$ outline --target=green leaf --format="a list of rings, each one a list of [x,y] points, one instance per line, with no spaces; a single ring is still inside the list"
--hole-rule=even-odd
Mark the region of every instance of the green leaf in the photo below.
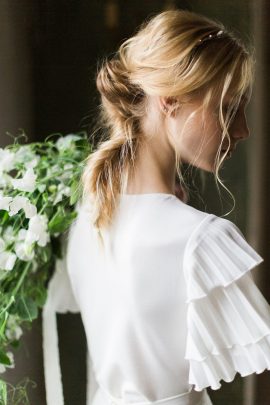
[[[6,311],[0,318],[0,337],[3,338],[3,333],[4,335],[6,325],[8,318],[8,314]]]
[[[44,287],[42,290],[41,286],[39,290],[38,288],[35,292],[35,302],[37,306],[42,307],[43,307],[46,301],[47,297],[47,291]]]
[[[20,340],[12,340],[14,341],[10,341],[9,343],[12,347],[18,349],[16,348],[20,347]]]
[[[4,380],[0,380],[0,404],[3,405],[7,405],[7,385],[5,381]]]
[[[79,198],[81,193],[81,188],[78,182],[79,181],[73,181],[71,185],[71,192],[70,201],[70,205],[75,205]]]
[[[62,259],[63,257],[63,252],[61,240],[59,237],[53,237],[52,235],[51,240],[52,250],[54,254],[57,258]]]
[[[52,249],[50,244],[48,244],[44,247],[39,247],[37,250],[37,255],[39,259],[39,264],[44,263],[45,263],[49,262],[52,256]]]
[[[62,207],[59,207],[57,211],[50,221],[48,225],[48,229],[50,233],[61,233],[68,229],[74,220],[76,218],[77,214],[75,211],[67,213]]]
[[[11,362],[9,358],[6,354],[5,352],[0,349],[0,363],[6,365],[11,365]]]
[[[5,210],[0,210],[0,213],[1,225],[3,225],[8,221],[9,217],[9,215],[7,211]]]
[[[28,320],[32,321],[32,320],[37,318],[38,314],[38,309],[36,303],[31,298],[27,297],[19,296],[16,300],[15,306],[17,315],[23,320]]]
[[[84,138],[80,139],[74,140],[75,145],[76,143],[76,148],[81,149],[84,151],[89,149],[89,143],[87,139],[82,139]]]

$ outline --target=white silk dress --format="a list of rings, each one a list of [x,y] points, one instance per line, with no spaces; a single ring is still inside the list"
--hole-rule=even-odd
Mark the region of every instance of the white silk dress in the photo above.
[[[55,271],[49,283],[48,296],[43,312],[43,337],[44,365],[47,405],[64,405],[56,323],[56,312],[80,312],[87,339],[87,361],[88,369],[87,392],[87,405],[212,405],[207,389],[218,390],[223,381],[229,382],[233,380],[237,372],[244,376],[270,369],[270,306],[255,283],[251,270],[264,260],[248,243],[237,226],[229,220],[191,207],[170,193],[121,194],[113,225],[104,235],[104,251],[99,244],[96,231],[91,225],[89,213],[90,205],[78,203],[77,208],[78,214],[66,237],[66,253],[62,260],[57,260]]]

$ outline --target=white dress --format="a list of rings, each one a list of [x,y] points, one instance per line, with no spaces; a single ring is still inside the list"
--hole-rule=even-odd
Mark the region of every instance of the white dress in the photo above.
[[[122,195],[112,227],[105,234],[105,247],[104,252],[98,243],[96,232],[90,223],[89,205],[77,205],[78,216],[72,225],[66,241],[67,250],[63,260],[57,260],[56,270],[49,284],[48,298],[43,311],[43,340],[45,377],[47,405],[64,405],[63,399],[56,324],[56,312],[80,312],[87,337],[88,364],[87,405],[134,405],[153,404],[168,405],[208,405],[212,403],[205,388],[220,389],[222,380],[229,382],[233,380],[237,371],[243,376],[270,370],[270,306],[256,285],[250,270],[263,261],[262,257],[249,245],[238,227],[229,220],[201,211],[189,206],[172,194],[153,193],[145,194]]]

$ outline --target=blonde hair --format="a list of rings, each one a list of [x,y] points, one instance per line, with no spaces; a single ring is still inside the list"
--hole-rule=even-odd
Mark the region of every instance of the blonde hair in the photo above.
[[[192,12],[179,10],[168,10],[160,13],[144,21],[135,34],[123,42],[112,58],[104,58],[99,66],[96,79],[97,88],[101,96],[101,103],[99,107],[98,125],[104,130],[104,139],[101,139],[95,151],[88,156],[82,177],[83,197],[91,200],[93,226],[99,231],[110,224],[121,193],[125,192],[129,178],[135,166],[136,152],[143,141],[140,123],[146,111],[148,95],[192,98],[196,94],[202,94],[203,98],[202,107],[206,108],[212,100],[218,100],[219,112],[219,120],[222,130],[222,142],[226,137],[230,145],[228,130],[230,122],[237,110],[242,97],[250,92],[253,76],[253,57],[241,41],[225,29],[222,24]],[[225,156],[221,154],[221,143],[216,157],[214,174],[216,181],[229,191],[223,184],[218,173]],[[175,153],[176,171],[181,184],[186,185],[181,170],[181,157]],[[229,92],[232,97],[228,112],[223,115],[223,98]],[[222,35],[215,35],[222,30]]]

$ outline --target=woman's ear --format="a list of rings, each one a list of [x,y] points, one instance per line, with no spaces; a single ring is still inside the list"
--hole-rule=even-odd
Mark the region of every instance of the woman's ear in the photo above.
[[[159,106],[162,112],[166,115],[172,115],[174,116],[176,111],[179,106],[179,100],[175,97],[167,97],[159,96],[158,99]]]

